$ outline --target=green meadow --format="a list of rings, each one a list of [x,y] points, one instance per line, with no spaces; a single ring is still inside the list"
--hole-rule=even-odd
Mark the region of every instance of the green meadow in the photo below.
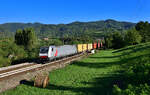
[[[147,77],[149,74],[149,69],[150,65],[139,65],[142,64],[149,64],[150,60],[150,43],[145,43],[147,44],[142,44],[131,46],[116,50],[99,50],[96,54],[88,56],[87,58],[84,58],[79,61],[76,61],[66,67],[62,69],[60,69],[50,72],[49,76],[50,80],[49,81],[49,85],[45,88],[38,88],[33,86],[33,82],[28,82],[19,86],[18,85],[15,89],[9,90],[3,93],[0,94],[3,95],[114,95],[149,95],[149,87],[148,85],[149,77]],[[144,90],[143,87],[147,87]],[[139,68],[141,69],[136,69]]]

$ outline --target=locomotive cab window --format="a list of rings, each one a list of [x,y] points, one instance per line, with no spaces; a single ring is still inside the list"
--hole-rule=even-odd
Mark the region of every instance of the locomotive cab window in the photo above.
[[[43,47],[41,48],[40,49],[40,53],[48,53],[48,47]]]
[[[52,47],[52,52],[54,50]]]

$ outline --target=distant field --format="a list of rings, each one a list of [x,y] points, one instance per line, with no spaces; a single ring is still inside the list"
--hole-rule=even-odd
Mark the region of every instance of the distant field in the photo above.
[[[150,49],[150,43],[146,43],[148,44],[142,44],[128,47],[117,50],[102,50],[95,54],[76,62],[75,62],[68,66],[62,69],[56,70],[52,72],[50,72],[50,83],[48,87],[46,88],[38,88],[34,87],[32,82],[30,83],[23,84],[12,90],[7,91],[1,94],[4,95],[88,95],[112,95],[112,91],[114,83],[115,84],[117,84],[121,86],[121,76],[125,70],[124,66],[132,64],[133,63],[127,64],[130,62],[128,61],[133,62],[141,57],[145,56],[149,56],[150,52],[148,52]],[[143,94],[146,95],[148,94]]]

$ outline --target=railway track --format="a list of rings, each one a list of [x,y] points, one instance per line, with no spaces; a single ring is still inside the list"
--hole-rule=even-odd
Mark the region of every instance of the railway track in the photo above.
[[[24,72],[29,70],[34,69],[41,66],[41,64],[35,64],[37,65],[33,64],[35,65],[29,65],[26,67],[24,67],[24,66],[18,69],[14,69],[10,71],[6,72],[0,73],[0,78],[2,78],[13,75]]]
[[[32,66],[37,64],[33,63],[23,63],[21,64],[15,65],[7,67],[0,68],[0,74],[14,70],[15,70],[27,67]]]
[[[83,54],[79,54],[75,55],[65,58],[57,60],[52,62],[48,62],[44,64],[29,63],[25,63],[17,65],[10,66],[8,67],[0,68],[0,93],[5,91],[9,89],[13,89],[14,88],[22,83],[22,81],[26,80],[29,81],[33,79],[39,75],[44,74],[49,74],[49,72],[59,68],[62,68],[69,64],[69,63],[73,61],[78,60],[84,56],[86,55],[82,53]]]
[[[75,58],[82,56],[84,54],[79,54],[77,55],[76,55],[69,57],[54,61],[43,64],[29,63],[25,63],[17,65],[7,67],[1,68],[0,69],[0,80],[2,80],[4,78],[5,79],[10,76],[15,76],[15,75],[30,71],[38,69],[42,69],[48,66],[52,66],[53,67],[54,66],[55,68],[56,65],[64,63],[68,61],[71,61]]]

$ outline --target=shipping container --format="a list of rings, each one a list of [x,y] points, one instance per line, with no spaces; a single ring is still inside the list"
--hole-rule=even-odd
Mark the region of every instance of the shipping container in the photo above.
[[[103,48],[103,43],[101,41],[101,48]]]
[[[97,46],[98,50],[100,47],[100,42],[98,41]]]
[[[77,47],[77,49],[78,53],[83,52],[83,45],[82,44],[78,44]]]
[[[93,43],[93,49],[96,49],[97,47],[97,43]]]
[[[93,48],[92,44],[88,44],[88,51],[92,50]]]
[[[87,51],[87,44],[83,44],[83,50],[84,52]]]

